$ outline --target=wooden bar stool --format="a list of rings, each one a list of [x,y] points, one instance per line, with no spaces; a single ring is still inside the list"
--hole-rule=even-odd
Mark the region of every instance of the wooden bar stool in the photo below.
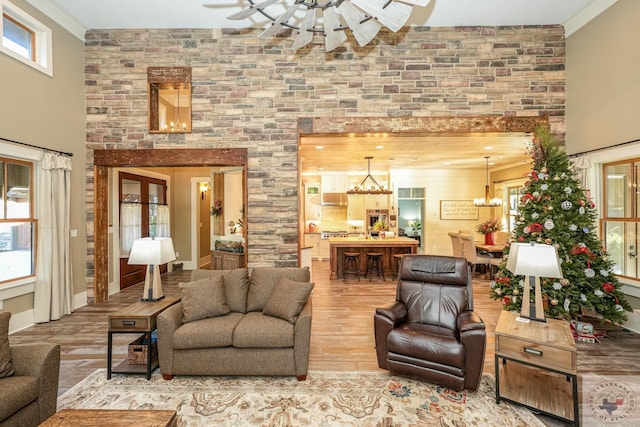
[[[393,257],[393,263],[394,267],[393,278],[391,279],[395,279],[399,275],[400,264],[404,255],[405,254],[394,254]]]
[[[343,283],[346,279],[348,274],[355,274],[359,282],[360,281],[358,264],[359,264],[359,252],[344,252],[344,256],[343,279]]]
[[[371,272],[369,278],[371,282],[374,273],[377,273],[378,277],[381,277],[383,281],[385,281],[384,272],[382,262],[383,253],[375,252],[369,252],[365,255],[367,255],[367,259],[365,277]]]

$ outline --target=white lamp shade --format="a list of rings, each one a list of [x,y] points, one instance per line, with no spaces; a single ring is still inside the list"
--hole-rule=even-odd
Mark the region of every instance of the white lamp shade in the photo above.
[[[175,251],[171,238],[165,237],[152,238],[148,237],[134,240],[130,253],[128,261],[128,264],[150,265],[160,265],[175,260]]]
[[[506,267],[510,271],[516,275],[532,276],[552,278],[561,278],[563,277],[557,250],[554,246],[544,244],[530,243],[512,243],[510,249]]]

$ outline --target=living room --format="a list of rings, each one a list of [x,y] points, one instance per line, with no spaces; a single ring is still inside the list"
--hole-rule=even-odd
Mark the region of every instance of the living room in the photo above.
[[[70,240],[73,309],[104,304],[96,295],[96,286],[108,290],[108,284],[97,284],[94,216],[105,206],[95,206],[94,150],[145,149],[161,150],[203,148],[217,149],[244,148],[248,153],[247,209],[248,227],[247,265],[298,265],[298,240],[297,147],[299,135],[313,131],[320,123],[322,132],[345,132],[355,125],[358,129],[411,132],[428,126],[435,117],[495,117],[500,124],[542,120],[563,139],[569,155],[594,150],[591,162],[592,196],[599,207],[605,200],[597,180],[602,163],[637,157],[636,145],[617,145],[637,139],[637,123],[633,114],[638,88],[633,70],[637,69],[638,55],[626,48],[636,38],[635,19],[640,13],[636,1],[619,0],[570,35],[562,26],[417,30],[412,28],[397,34],[385,33],[384,42],[364,48],[350,47],[327,55],[322,46],[305,48],[303,56],[291,51],[288,38],[268,42],[265,48],[257,30],[173,30],[90,29],[79,37],[25,0],[13,2],[53,30],[53,76],[31,69],[5,55],[0,55],[0,68],[6,84],[0,112],[0,137],[72,153],[70,229],[76,231]],[[189,134],[149,134],[147,107],[147,67],[190,65],[195,86],[193,128]],[[444,68],[427,69],[425,57],[453,58],[446,40],[456,40],[467,58],[487,57],[493,66],[473,66],[474,73],[514,73],[486,87],[482,101],[468,86],[458,86],[460,71],[445,73]],[[1,287],[2,310],[12,312],[12,332],[34,324],[34,282]],[[434,104],[413,102],[405,96],[389,95],[388,76],[379,76],[400,67],[395,82],[399,88],[415,90],[418,97],[432,93],[431,85],[448,87]],[[494,39],[518,41],[530,51],[521,53],[516,47],[491,48]],[[631,282],[624,288],[630,299],[640,297],[638,285]],[[537,62],[539,69],[519,74],[517,68],[529,61]],[[3,155],[22,157],[12,144],[2,144]],[[462,96],[463,101],[444,101],[446,96]],[[484,182],[478,182],[475,192],[483,192]],[[405,109],[407,104],[420,105],[419,110]],[[112,264],[98,266],[109,273]]]

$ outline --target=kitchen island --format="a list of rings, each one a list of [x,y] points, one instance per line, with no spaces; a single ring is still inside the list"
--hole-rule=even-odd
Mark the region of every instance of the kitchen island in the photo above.
[[[367,252],[379,252],[383,254],[382,258],[382,262],[385,278],[391,279],[394,271],[394,254],[416,254],[419,243],[417,240],[405,237],[379,238],[372,238],[368,239],[357,237],[329,237],[330,255],[330,279],[335,280],[343,277],[344,261],[344,252],[354,252],[359,253],[359,267],[361,279],[364,278],[364,274],[366,269]]]

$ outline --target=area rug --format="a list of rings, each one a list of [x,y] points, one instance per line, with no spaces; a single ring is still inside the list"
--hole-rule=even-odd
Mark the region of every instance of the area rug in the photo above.
[[[114,375],[111,380],[106,380],[106,370],[102,369],[93,373],[58,399],[58,409],[175,409],[178,413],[178,426],[356,426],[366,427],[434,426],[445,427],[486,426],[515,427],[544,426],[533,414],[524,408],[504,403],[496,406],[493,376],[484,375],[478,392],[458,392],[417,380],[394,376],[384,372],[310,372],[305,382],[291,377],[215,377],[177,376],[166,382],[156,370],[149,382],[142,376]]]

